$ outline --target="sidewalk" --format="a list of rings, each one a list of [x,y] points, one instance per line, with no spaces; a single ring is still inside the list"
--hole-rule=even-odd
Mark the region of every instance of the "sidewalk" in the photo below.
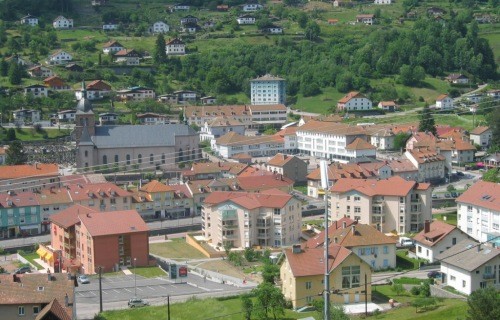
[[[132,275],[133,273],[125,266],[121,266],[120,268],[123,272],[125,275]]]

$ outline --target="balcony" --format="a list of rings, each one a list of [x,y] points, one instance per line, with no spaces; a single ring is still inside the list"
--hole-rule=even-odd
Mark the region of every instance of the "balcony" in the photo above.
[[[270,238],[270,234],[266,233],[258,233],[257,236],[258,239],[266,239]]]
[[[482,277],[483,279],[488,280],[495,279],[496,277],[496,273],[484,273]]]
[[[269,224],[263,223],[258,223],[255,225],[259,228],[269,229],[271,226],[271,224],[267,223]]]
[[[223,235],[223,240],[232,240],[237,238],[237,235],[235,234],[225,234],[227,235]]]
[[[219,229],[224,230],[232,229],[236,229],[238,228],[238,224],[218,224]]]

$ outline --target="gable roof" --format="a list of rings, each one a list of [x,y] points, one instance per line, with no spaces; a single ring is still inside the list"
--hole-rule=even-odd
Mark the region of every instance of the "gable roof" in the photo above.
[[[349,102],[351,99],[356,98],[367,98],[359,92],[357,91],[353,91],[351,92],[350,92],[338,101],[338,103],[342,103],[341,104]]]
[[[371,178],[375,178],[379,176],[378,170],[386,164],[385,162],[356,163],[349,163],[343,164],[335,162],[329,165],[328,170],[328,179],[331,181],[335,181],[342,178],[362,178],[366,179]],[[321,172],[319,168],[317,168],[310,173],[307,177],[307,179],[312,180],[321,180]]]
[[[449,97],[448,96],[447,94],[443,94],[439,95],[436,99],[436,101],[440,101],[445,99]]]
[[[174,190],[172,187],[171,187],[167,185],[156,180],[153,180],[142,187],[141,190],[142,191],[150,193],[175,191]]]
[[[347,248],[351,248],[361,246],[379,245],[388,244],[396,244],[397,241],[392,237],[387,236],[372,226],[364,224],[353,224],[349,227],[343,228],[339,227],[333,231],[328,241],[335,243],[335,239],[339,245],[341,245]]]
[[[490,127],[486,126],[480,126],[475,128],[469,133],[472,135],[479,135],[484,133],[489,130],[490,130]]]
[[[194,162],[190,170],[183,171],[183,176],[191,176],[201,174],[218,173],[224,171],[228,172],[234,175],[237,175],[243,171],[249,165],[236,162]]]
[[[434,149],[426,148],[418,148],[411,150],[407,150],[406,152],[410,155],[420,164],[435,162],[441,161],[445,161],[446,158],[435,150]]]
[[[355,140],[345,147],[346,150],[360,150],[375,149],[377,148],[365,140],[362,139],[358,137]]]
[[[205,200],[205,204],[212,205],[218,205],[229,201],[247,209],[266,208],[282,208],[294,197],[286,193],[276,189],[272,189],[270,190],[266,190],[259,193],[239,192],[216,191],[209,195]]]
[[[367,179],[359,179],[343,178],[338,180],[331,189],[332,192],[339,193],[345,193],[353,190],[369,196],[406,196],[413,188],[426,189],[430,187],[430,184],[426,183],[421,183],[419,184],[414,181],[408,181],[398,176],[394,176],[390,178],[381,180]]]
[[[477,206],[500,212],[500,184],[481,180],[474,184],[470,187],[456,199],[457,203],[471,204]]]
[[[307,248],[298,253],[293,253],[293,249],[284,249],[285,255],[294,277],[299,277],[321,275],[325,273],[324,256],[324,248]],[[329,246],[328,269],[331,271],[338,267],[353,251],[341,246],[333,244]]]
[[[500,248],[494,248],[480,244],[472,240],[465,239],[450,248],[437,256],[437,259],[444,263],[454,266],[466,271],[471,272],[482,266],[484,264],[500,255]]]
[[[42,309],[36,317],[35,320],[52,319],[51,315],[55,316],[57,320],[72,320],[72,317],[65,309],[57,299],[58,298],[54,298],[49,304]]]
[[[433,220],[430,224],[429,232],[425,233],[425,229],[419,232],[414,238],[414,240],[429,247],[431,247],[437,244],[442,240],[449,234],[456,229],[459,230],[457,227],[444,222],[437,220]]]
[[[93,212],[86,214],[80,214],[78,217],[82,224],[86,227],[88,231],[93,237],[100,236],[141,232],[148,232],[149,228],[142,218],[136,210],[124,210],[120,211],[98,212]]]
[[[48,176],[55,176],[59,175],[58,166],[57,164],[47,164],[37,163],[33,165],[16,165],[0,166],[0,180],[12,179],[27,178],[37,179],[38,178]]]
[[[332,241],[332,235],[336,230],[344,227],[348,228],[352,225],[357,223],[356,221],[346,217],[343,217],[340,219],[332,222],[329,226],[328,235],[330,244]],[[316,248],[324,245],[325,237],[325,230],[323,230],[314,237],[310,238],[306,242],[303,246],[309,248]]]
[[[289,155],[278,153],[267,162],[267,165],[281,167],[295,158],[299,159],[298,158],[292,155]]]
[[[118,47],[122,47],[123,49],[123,45],[121,45],[118,41],[114,40],[111,40],[109,41],[104,44],[103,43],[103,48]]]
[[[85,214],[93,212],[97,212],[94,209],[84,206],[76,204],[50,216],[50,221],[55,224],[66,229],[76,224],[80,221],[78,217],[81,214]]]

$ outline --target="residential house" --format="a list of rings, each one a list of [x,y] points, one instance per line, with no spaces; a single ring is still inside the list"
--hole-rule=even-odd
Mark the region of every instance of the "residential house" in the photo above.
[[[109,55],[107,54],[112,54],[112,55],[125,49],[125,47],[115,40],[113,40],[106,42],[103,46],[103,53]]]
[[[261,30],[262,32],[272,34],[283,34],[283,28],[279,26],[273,25],[269,25],[267,26]]]
[[[50,216],[73,205],[73,201],[70,196],[70,195],[65,187],[59,187],[54,186],[50,187],[41,189],[31,195],[37,199],[39,206],[40,213],[41,231],[43,233],[50,232]],[[72,179],[75,178],[71,175]]]
[[[237,19],[236,19],[239,25],[254,24],[255,24],[256,20],[256,18],[250,15],[247,14],[239,16]]]
[[[39,21],[37,17],[30,14],[28,14],[28,15],[21,18],[20,22],[24,25],[28,25],[32,27],[37,26]]]
[[[28,319],[44,320],[48,319],[55,320],[67,320],[76,319],[75,281],[64,274],[60,273],[50,274],[31,273],[29,274],[0,274],[0,312],[3,320]]]
[[[263,247],[278,246],[288,246],[300,242],[302,221],[300,201],[291,195],[278,190],[273,189],[260,192],[261,193],[215,191],[206,197],[202,211],[202,229],[206,240],[216,246],[221,248],[227,246],[238,248],[246,248],[258,245]]]
[[[131,65],[139,65],[141,57],[141,56],[138,52],[133,49],[123,49],[113,54],[115,63],[117,63],[126,65],[130,66]]]
[[[53,71],[50,69],[46,67],[39,65],[32,67],[27,70],[29,75],[32,77],[46,78],[54,75]]]
[[[412,162],[413,165],[418,169],[419,175],[417,181],[420,182],[433,182],[443,180],[446,172],[445,169],[447,165],[446,158],[435,150],[427,147],[423,147],[421,148],[416,148],[412,150],[407,150],[404,154],[405,157]]]
[[[201,28],[198,24],[192,23],[186,23],[181,26],[181,32],[190,33],[195,33],[200,30],[201,30]]]
[[[372,101],[367,98],[362,94],[356,91],[348,93],[348,94],[338,101],[337,106],[338,110],[352,111],[363,110],[372,110]]]
[[[177,103],[183,104],[191,102],[195,102],[197,99],[197,94],[195,91],[185,90],[177,90],[179,91],[175,91],[173,94],[177,96],[176,101],[177,99]]]
[[[474,93],[466,95],[465,96],[466,100],[474,104],[480,103],[484,97],[484,94],[480,93]]]
[[[475,146],[468,142],[466,138],[456,139],[450,138],[452,139],[441,140],[437,141],[435,148],[439,151],[440,155],[444,156],[446,160],[446,166],[449,173],[452,171],[452,166],[455,165],[459,166],[463,166],[467,163],[473,162],[476,150]]]
[[[281,174],[286,177],[291,179],[296,182],[305,182],[308,171],[307,168],[307,163],[303,160],[297,157],[296,156],[278,153],[267,162],[266,165],[267,170],[276,174]]]
[[[99,114],[99,123],[101,126],[104,125],[113,125],[117,124],[119,116],[117,113],[109,112],[105,112],[107,113],[103,113]]]
[[[454,73],[449,75],[444,79],[447,81],[453,84],[468,84],[469,82],[469,78],[462,74],[456,74]]]
[[[255,3],[247,3],[242,6],[242,11],[247,12],[253,12],[258,11],[264,8],[263,7],[261,4]]]
[[[443,274],[443,284],[449,286],[462,293],[468,295],[481,288],[485,288],[491,284],[496,290],[500,290],[500,271],[497,271],[497,266],[500,265],[500,249],[488,244],[481,244],[471,240],[463,240],[441,254],[437,257],[441,262],[441,266],[440,270]]]
[[[57,50],[52,54],[48,57],[47,64],[52,65],[56,65],[65,64],[73,60],[73,56],[70,54],[62,50]]]
[[[425,259],[432,263],[436,261],[436,257],[463,240],[467,239],[471,239],[467,234],[455,226],[439,220],[431,221],[425,221],[423,230],[418,233],[413,239],[416,243],[416,254],[417,258]]]
[[[196,162],[192,164],[190,169],[182,172],[182,180],[201,180],[208,179],[231,178],[236,177],[249,167],[248,165],[234,162]]]
[[[229,132],[221,137],[212,141],[212,149],[222,157],[228,159],[239,153],[246,153],[254,157],[273,156],[278,153],[284,153],[293,152],[296,150],[285,150],[285,140],[290,137],[283,137],[279,135],[245,136],[239,134],[235,132]]]
[[[21,236],[37,235],[40,234],[41,227],[40,207],[36,197],[32,192],[22,192],[19,190],[14,191],[8,191],[0,194],[0,238],[13,238]]]
[[[57,113],[57,121],[60,123],[75,122],[76,110],[63,110],[58,112]]]
[[[189,15],[180,19],[181,26],[182,25],[191,24],[197,24],[199,21],[199,19],[191,15]]]
[[[473,15],[475,20],[479,23],[482,24],[495,22],[495,17],[490,14],[484,13],[476,13]]]
[[[356,16],[356,22],[358,23],[362,23],[368,25],[373,25],[375,21],[375,18],[373,14],[361,14]]]
[[[155,34],[165,33],[169,32],[170,28],[169,25],[162,21],[158,21],[154,23],[149,27],[149,32]]]
[[[446,94],[440,94],[436,99],[436,106],[435,104],[436,109],[445,110],[450,110],[454,108],[454,104],[453,99]]]
[[[492,138],[492,132],[493,132],[491,128],[487,126],[481,126],[474,128],[470,133],[470,138],[472,142],[476,145],[480,145],[482,149],[487,149],[491,144]]]
[[[246,124],[250,125],[252,121],[252,117],[251,112],[249,106],[243,105],[226,105],[222,106],[188,106],[184,107],[184,116],[187,121],[188,125],[195,124],[200,127],[204,126],[205,122],[209,122],[216,118],[221,117],[230,117],[238,120]],[[177,100],[177,96],[173,99]],[[273,108],[271,105],[269,109]]]
[[[200,101],[202,105],[213,105],[217,103],[217,101],[216,97],[212,96],[205,96],[200,98]]]
[[[430,15],[436,16],[435,17],[444,15],[446,13],[445,10],[442,9],[437,7],[431,7],[427,9],[427,13]]]
[[[379,5],[387,5],[392,4],[392,0],[374,0],[374,4]]]
[[[120,24],[118,22],[114,21],[109,21],[111,22],[107,22],[103,23],[102,27],[103,31],[111,31],[118,30],[120,26]]]
[[[65,91],[70,90],[70,86],[66,84],[64,80],[58,76],[51,76],[43,80],[45,86],[52,90],[59,91]]]
[[[320,158],[338,161],[339,162],[346,163],[355,158],[352,150],[345,149],[358,138],[364,139],[368,138],[365,128],[334,122],[328,122],[312,120],[297,128],[296,133],[299,152]],[[375,153],[375,150],[370,151]]]
[[[395,147],[394,143],[395,141],[395,135],[391,128],[387,128],[375,126],[369,126],[365,128],[369,136],[371,145],[375,146],[379,150],[393,150]]]
[[[82,67],[79,65],[74,63],[70,63],[64,66],[67,71],[76,72],[83,72],[83,67]]]
[[[336,220],[346,216],[361,223],[370,225],[385,233],[395,230],[399,233],[417,232],[423,228],[425,220],[431,219],[432,202],[431,197],[431,191],[430,184],[404,180],[397,176],[382,180],[341,178],[330,188],[331,196],[332,219]]]
[[[173,11],[186,11],[190,10],[190,6],[189,4],[185,4],[181,3],[182,4],[176,4],[172,7]]]
[[[281,290],[286,300],[291,301],[293,308],[296,309],[313,304],[314,300],[323,299],[323,295],[317,293],[322,293],[324,289],[325,265],[323,248],[302,248],[298,245],[292,248],[284,250],[285,258],[283,263],[280,268]],[[353,252],[345,247],[335,244],[329,246],[328,267],[328,271],[331,293],[329,296],[332,303],[341,304],[357,303],[364,302],[366,298],[371,296],[371,279],[372,272],[370,266]],[[366,294],[362,292],[366,289]]]
[[[370,162],[348,163],[343,164],[338,162],[334,162],[328,166],[328,181],[330,186],[333,186],[335,182],[342,178],[371,179],[385,179],[391,177],[391,168],[384,162],[377,161],[375,162]],[[325,194],[325,190],[321,187],[321,172],[319,167],[307,175],[307,181],[308,179],[307,187],[308,191],[307,192],[308,196],[316,198],[321,197]]]
[[[73,19],[66,18],[63,16],[59,16],[54,19],[52,24],[55,29],[69,29],[74,27],[74,24]]]
[[[186,52],[185,47],[185,43],[179,39],[178,38],[174,38],[174,39],[167,41],[165,47],[165,51],[167,55],[184,55]]]
[[[476,240],[481,242],[490,241],[500,246],[500,240],[497,238],[500,233],[500,185],[496,183],[479,180],[470,187],[456,199],[457,207],[457,225],[461,230],[465,232]]]
[[[237,119],[229,117],[218,117],[213,120],[209,122],[205,122],[204,126],[200,128],[200,141],[208,140],[209,142],[222,136],[229,132],[235,132],[241,135],[245,135],[245,124]]]
[[[374,146],[365,140],[359,137],[345,147],[347,157],[350,157],[355,159],[367,157],[365,158],[373,158],[373,160],[376,156],[376,151],[377,147]]]
[[[85,98],[90,100],[94,100],[101,99],[105,97],[110,95],[112,89],[110,85],[102,80],[93,80],[85,86],[84,90],[75,90],[75,96],[77,100],[81,100],[84,96],[85,93]]]
[[[140,124],[147,125],[166,124],[170,123],[170,119],[165,115],[163,115],[155,113],[141,113],[136,116],[137,120]]]
[[[432,132],[413,132],[411,136],[406,142],[406,150],[411,150],[419,148],[428,147],[434,147],[437,141],[437,139]]]
[[[500,153],[498,152],[496,152],[484,158],[483,162],[486,168],[490,169],[495,168],[500,168]]]
[[[491,97],[495,100],[496,100],[500,99],[500,89],[496,89],[498,90],[490,90],[485,93],[488,95],[486,96]]]
[[[102,6],[106,4],[107,2],[107,0],[91,0],[91,4],[93,7]]]
[[[138,213],[134,210],[126,210],[106,212],[100,212],[94,209],[80,205],[75,205],[51,216],[51,249],[56,250],[62,250],[62,265],[69,269],[75,267],[80,273],[89,274],[94,274],[98,272],[98,268],[102,268],[102,272],[109,272],[116,271],[122,266],[134,267],[149,266],[149,249],[148,238],[149,228]]]
[[[229,9],[229,5],[225,4],[221,4],[223,5],[217,5],[216,10],[220,12],[227,12]]]
[[[5,61],[9,63],[12,62],[22,66],[27,67],[31,65],[31,62],[26,58],[22,57],[17,54],[15,54],[11,56],[6,58]]]
[[[286,104],[286,80],[282,78],[268,74],[251,80],[250,79],[251,91],[251,105],[267,105]]]
[[[23,89],[25,95],[31,94],[32,95],[35,97],[47,97],[48,95],[48,89],[46,86],[35,84],[37,85],[31,85],[24,87],[24,91]]]
[[[405,180],[409,180],[418,181],[419,175],[419,170],[410,160],[406,159],[396,159],[387,161],[387,165],[390,169],[393,176],[399,176]]]
[[[35,123],[41,120],[41,115],[40,110],[28,109],[21,108],[21,109],[16,110],[12,111],[13,122],[16,123],[22,123],[20,124],[29,123]],[[30,93],[29,91],[25,93]]]
[[[132,193],[123,189],[112,183],[106,182],[102,183],[85,183],[69,184],[65,187],[74,204],[78,204],[84,206],[100,211],[113,211],[128,210],[132,209],[131,205],[132,201]]]
[[[399,110],[399,106],[394,102],[396,101],[380,101],[377,107],[385,111],[392,112]]]
[[[147,99],[154,99],[155,97],[155,93],[153,89],[139,86],[135,86],[137,87],[132,87],[127,89],[119,90],[117,92],[117,97],[122,101],[143,101]]]

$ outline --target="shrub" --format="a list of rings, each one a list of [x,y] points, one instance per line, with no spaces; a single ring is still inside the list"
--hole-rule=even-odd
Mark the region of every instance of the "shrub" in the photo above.
[[[411,294],[416,296],[420,295],[421,291],[420,286],[415,286],[411,288],[410,292]]]

